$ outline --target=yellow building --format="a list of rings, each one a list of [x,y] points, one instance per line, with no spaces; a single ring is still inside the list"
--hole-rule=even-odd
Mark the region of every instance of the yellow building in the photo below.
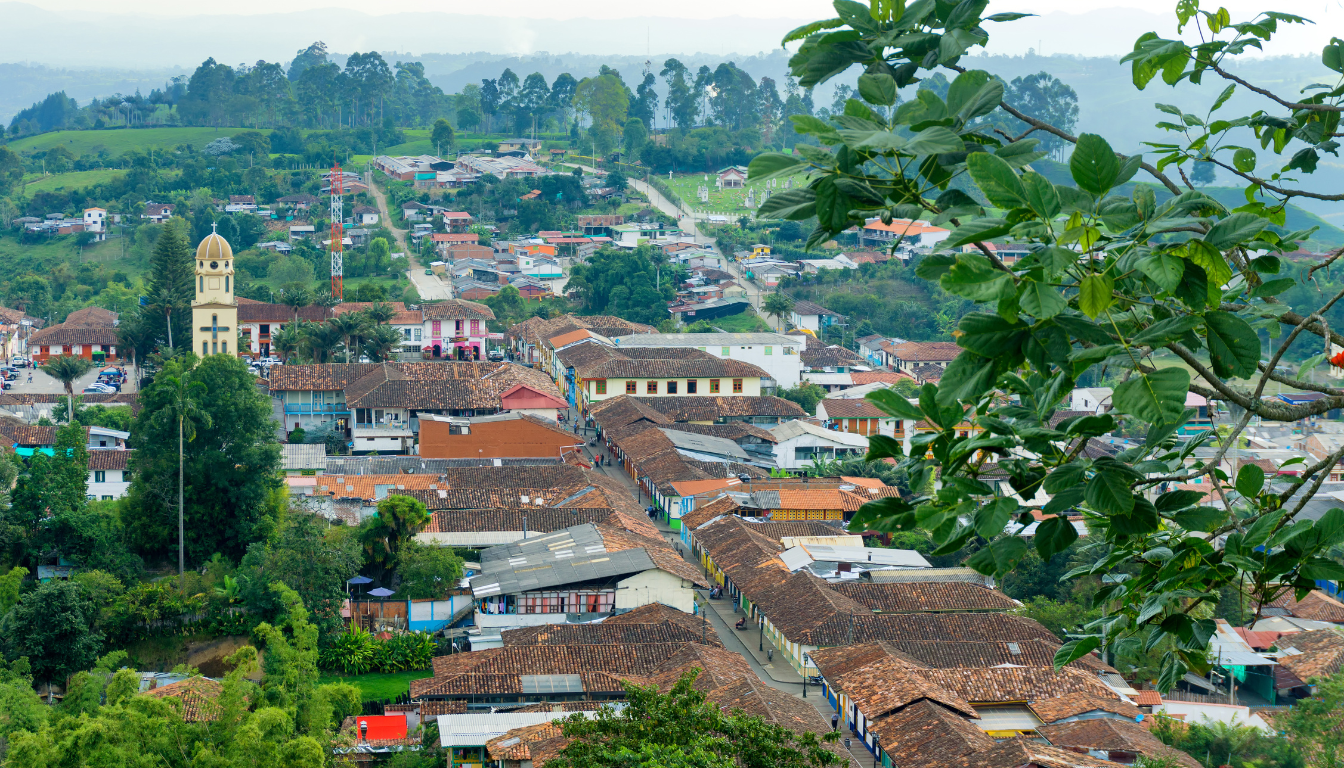
[[[236,347],[231,353],[229,341],[238,337],[238,310],[234,290],[233,252],[227,241],[213,231],[199,245],[196,254],[195,277],[195,298],[192,303],[193,348],[203,356],[210,354],[238,354]]]

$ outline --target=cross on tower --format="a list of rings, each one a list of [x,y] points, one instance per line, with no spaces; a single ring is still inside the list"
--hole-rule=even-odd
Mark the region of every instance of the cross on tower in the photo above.
[[[204,326],[199,329],[203,332],[210,331],[211,333],[211,338],[217,340],[220,332],[227,332],[230,328],[218,325],[218,321],[217,316],[212,316],[212,326]]]

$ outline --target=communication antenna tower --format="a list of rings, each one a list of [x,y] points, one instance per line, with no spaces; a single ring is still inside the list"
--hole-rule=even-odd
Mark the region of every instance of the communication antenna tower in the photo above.
[[[338,300],[343,300],[343,204],[342,200],[343,190],[343,173],[338,161],[332,169],[330,186],[331,195],[331,294]]]

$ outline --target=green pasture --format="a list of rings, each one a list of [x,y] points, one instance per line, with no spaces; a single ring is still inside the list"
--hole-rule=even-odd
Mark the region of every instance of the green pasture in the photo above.
[[[691,209],[730,214],[748,214],[755,210],[744,205],[749,190],[754,188],[756,206],[762,201],[765,184],[748,182],[745,188],[719,190],[716,185],[716,178],[714,174],[695,173],[694,174],[673,175],[671,179],[660,175],[659,180],[670,187],[681,199],[683,205]],[[708,187],[709,202],[701,202],[697,194],[697,189],[700,185]],[[770,188],[771,194],[776,194],[785,190],[785,178],[780,178],[774,187]],[[792,177],[794,188],[806,183],[806,177],[800,174]]]

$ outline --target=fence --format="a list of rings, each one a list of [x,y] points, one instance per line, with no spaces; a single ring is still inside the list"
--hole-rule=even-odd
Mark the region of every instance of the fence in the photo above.
[[[1174,689],[1168,693],[1162,695],[1163,699],[1191,703],[1224,704],[1229,704],[1228,698],[1226,694],[1219,694],[1215,695],[1201,694],[1178,690]]]

